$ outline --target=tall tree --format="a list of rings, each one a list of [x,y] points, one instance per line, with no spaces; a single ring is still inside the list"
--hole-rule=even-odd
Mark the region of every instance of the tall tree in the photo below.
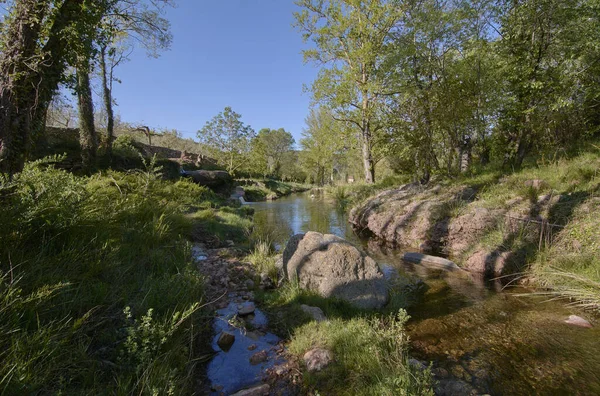
[[[284,156],[293,149],[294,141],[293,136],[282,128],[276,130],[263,127],[252,141],[253,160],[257,163],[259,171],[265,175],[269,175],[279,177],[283,159]]]
[[[330,107],[336,119],[351,124],[359,130],[361,139],[363,163],[366,183],[373,183],[375,179],[375,162],[373,158],[374,135],[385,128],[380,117],[382,103],[385,97],[392,94],[386,87],[392,70],[386,69],[383,61],[388,50],[392,33],[404,14],[403,0],[374,0],[370,1],[358,0],[299,0],[295,3],[303,9],[295,14],[296,24],[303,33],[304,39],[313,41],[315,48],[304,51],[305,60],[330,67],[321,69],[312,89],[315,100]]]
[[[105,109],[107,138],[106,143],[106,152],[110,159],[112,151],[112,144],[114,136],[113,84],[116,80],[114,74],[116,67],[126,61],[136,46],[142,46],[146,51],[148,56],[158,57],[160,50],[165,50],[170,47],[172,40],[169,21],[162,16],[165,7],[173,4],[171,0],[156,0],[149,3],[144,0],[128,0],[126,1],[117,1],[103,19],[101,24],[97,42],[99,57],[98,62],[101,81],[103,105]]]
[[[79,36],[82,27],[88,28],[97,26],[101,17],[113,0],[16,0],[11,9],[8,19],[3,25],[0,41],[2,48],[0,55],[0,172],[14,173],[22,169],[32,137],[42,133],[49,104],[65,74],[68,65],[75,66],[78,53],[74,49],[81,40]]]
[[[242,167],[247,159],[247,155],[250,150],[250,143],[255,134],[254,130],[250,126],[243,123],[241,119],[241,115],[233,111],[231,107],[226,107],[222,112],[206,123],[202,129],[198,131],[197,135],[201,142],[205,144],[214,152],[214,156],[222,159],[221,161],[229,173],[234,173]]]
[[[336,122],[328,111],[324,108],[312,109],[306,119],[306,129],[302,132],[303,138],[299,141],[302,148],[300,155],[300,160],[305,170],[311,178],[312,182],[322,185],[326,184],[328,180],[333,174],[335,157],[344,145],[344,139],[340,128],[340,124]]]
[[[0,53],[0,172],[12,174],[21,170],[25,160],[33,120],[32,113],[36,108],[36,93],[35,84],[41,81],[39,75],[44,66],[41,61],[44,56],[41,52],[38,45],[42,32],[42,28],[50,10],[50,1],[26,0],[15,3],[7,19],[3,24]]]

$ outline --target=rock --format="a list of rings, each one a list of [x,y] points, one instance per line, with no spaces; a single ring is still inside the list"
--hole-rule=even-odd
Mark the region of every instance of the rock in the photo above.
[[[196,171],[184,171],[183,176],[191,178],[194,182],[203,186],[213,187],[225,185],[230,184],[233,180],[231,176],[228,172],[224,171],[194,170]]]
[[[309,315],[316,321],[319,322],[326,321],[327,319],[322,310],[318,307],[313,307],[306,305],[302,304],[301,307],[302,310]]]
[[[427,366],[427,365],[420,361],[416,359],[412,358],[411,357],[408,361],[409,365],[414,368],[418,370],[422,371],[426,370]]]
[[[266,273],[262,273],[260,276],[260,285],[261,289],[273,289],[275,286],[273,282],[270,277]]]
[[[422,254],[420,253],[408,252],[403,255],[402,259],[405,261],[420,264],[426,264],[430,266],[438,268],[449,271],[460,271],[461,269],[453,262],[444,258]]]
[[[460,380],[451,380],[447,379],[438,382],[437,388],[435,393],[442,395],[453,396],[476,395],[477,393],[475,389],[471,385],[464,381]]]
[[[257,345],[255,344],[250,344],[252,345],[248,346],[247,350],[252,351],[256,349],[257,347]]]
[[[325,235],[316,232],[294,235],[288,243],[283,254],[284,272],[288,280],[296,279],[302,288],[315,291],[325,298],[334,297],[347,301],[358,308],[367,309],[378,309],[383,307],[389,300],[388,288],[383,274],[374,260],[343,239],[333,235]]]
[[[288,372],[290,370],[284,365],[278,365],[273,368],[273,371],[276,375],[280,376]]]
[[[234,247],[235,245],[234,241],[232,240],[226,240],[225,243],[228,247]]]
[[[231,395],[232,396],[264,396],[269,395],[270,390],[270,386],[267,384],[263,384],[257,386],[239,391]]]
[[[280,254],[275,257],[275,267],[276,267],[278,271],[283,271],[283,256],[284,255]]]
[[[432,374],[436,377],[442,379],[446,378],[449,376],[449,372],[445,369],[440,367],[436,368],[435,368],[432,370]]]
[[[247,279],[244,283],[245,286],[249,289],[253,289],[255,285],[254,281],[250,279]]]
[[[309,372],[320,371],[330,364],[333,360],[333,354],[328,350],[320,348],[316,348],[309,351],[304,354],[303,359],[306,365]]]
[[[254,303],[248,302],[250,303],[246,303],[238,305],[238,315],[241,316],[246,316],[251,314],[255,312],[255,307]]]
[[[467,260],[464,267],[467,271],[484,274],[487,277],[497,277],[505,274],[505,267],[509,267],[516,260],[518,260],[518,257],[514,257],[513,253],[509,251],[505,252],[501,252],[497,250],[489,251],[482,249],[474,252]]]
[[[268,360],[268,356],[267,352],[263,350],[252,355],[249,360],[251,365],[256,365],[267,361]]]
[[[537,189],[541,189],[546,187],[547,185],[547,183],[543,180],[537,179],[533,179],[535,180],[529,180],[525,181],[524,185],[527,187],[531,187]]]
[[[223,331],[220,335],[217,342],[218,346],[224,351],[228,351],[231,347],[235,341],[235,335],[232,334],[227,332]]]
[[[585,319],[581,317],[574,315],[570,315],[569,318],[564,321],[566,323],[575,326],[586,328],[591,328],[593,327],[591,323]]]

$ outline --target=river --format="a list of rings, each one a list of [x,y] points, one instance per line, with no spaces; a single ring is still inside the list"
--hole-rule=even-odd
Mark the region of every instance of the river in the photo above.
[[[401,251],[388,251],[358,237],[351,228],[345,215],[318,193],[312,198],[311,193],[297,194],[271,202],[251,203],[255,210],[255,232],[281,248],[291,235],[308,231],[336,234],[360,246],[384,267],[390,266],[406,276],[419,277],[428,287],[425,295],[406,310],[412,316],[407,326],[411,341],[411,355],[424,362],[432,362],[437,379],[449,378],[460,379],[474,387],[478,393],[497,395],[555,395],[559,394],[580,395],[600,395],[600,325],[587,329],[565,324],[563,320],[574,314],[590,319],[590,315],[561,301],[552,301],[547,297],[523,288],[504,285],[497,281],[486,281],[476,276],[465,273],[458,275],[406,263],[401,260]]]

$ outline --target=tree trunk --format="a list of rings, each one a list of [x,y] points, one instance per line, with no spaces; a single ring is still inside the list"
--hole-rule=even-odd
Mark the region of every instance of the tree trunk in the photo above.
[[[100,54],[100,64],[102,79],[104,107],[105,105],[107,120],[107,130],[106,153],[110,161],[112,161],[112,149],[114,133],[114,116],[112,102],[112,94],[108,78],[106,62],[106,46],[102,46]]]
[[[362,151],[363,163],[365,175],[365,180],[367,184],[371,184],[375,182],[375,171],[374,162],[372,157],[371,142],[371,134],[370,123],[367,117],[368,106],[368,102],[365,95],[363,100],[363,104],[362,131]]]
[[[4,43],[3,51],[0,55],[0,173],[6,173],[11,175],[22,170],[27,154],[30,138],[32,114],[36,106],[36,89],[34,84],[37,80],[37,73],[30,65],[31,59],[35,59],[42,21],[48,8],[47,2],[43,2],[32,0],[24,0],[16,3],[12,15],[8,20],[2,39]]]
[[[82,160],[82,164],[84,171],[89,172],[96,166],[97,143],[97,139],[94,121],[94,114],[92,94],[89,73],[89,69],[85,60],[76,70],[77,78],[77,90],[79,113],[79,126],[80,140]]]
[[[65,0],[54,12],[53,22],[48,31],[48,37],[43,47],[39,48],[41,25],[52,2],[48,0],[20,0],[15,3],[12,15],[6,23],[2,39],[5,44],[0,57],[0,172],[11,174],[21,171],[27,156],[31,137],[40,134],[45,127],[44,120],[48,105],[57,89],[66,68],[66,56],[69,49],[69,43],[64,31],[81,16],[83,0]]]

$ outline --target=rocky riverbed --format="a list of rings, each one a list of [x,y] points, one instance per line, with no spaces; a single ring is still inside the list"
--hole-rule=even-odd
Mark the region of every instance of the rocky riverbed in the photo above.
[[[255,272],[251,264],[241,260],[242,252],[234,247],[210,249],[201,244],[196,244],[193,248],[193,256],[199,270],[206,278],[205,286],[209,309],[215,313],[211,346],[215,353],[207,368],[206,375],[210,385],[202,387],[201,393],[217,395],[257,396],[275,394],[293,395],[298,393],[299,373],[298,364],[293,357],[286,352],[284,340],[269,332],[267,316],[256,306],[253,291],[273,287],[271,282]]]

